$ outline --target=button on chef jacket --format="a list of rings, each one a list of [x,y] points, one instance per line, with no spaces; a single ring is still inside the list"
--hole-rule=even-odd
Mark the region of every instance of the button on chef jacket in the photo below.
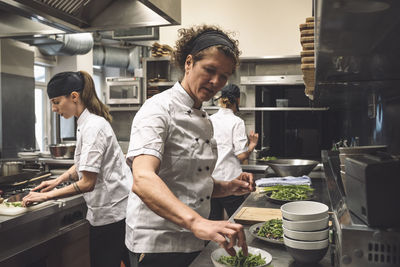
[[[218,147],[218,159],[214,170],[212,176],[214,179],[228,181],[232,180],[239,176],[242,171],[241,164],[237,156],[242,153],[247,151],[247,136],[244,121],[239,117],[235,115],[231,109],[227,108],[220,108],[218,112],[210,116],[214,130],[214,137],[216,140]]]
[[[87,215],[87,219],[91,225],[96,226],[105,225],[123,220],[126,216],[126,209],[129,192],[132,186],[133,180],[132,174],[129,167],[126,163],[125,158],[114,133],[109,123],[103,117],[90,113],[86,108],[79,117],[77,123],[77,140],[74,161],[79,178],[82,179],[82,171],[97,173],[97,180],[93,191],[82,193],[88,208]]]
[[[211,174],[215,166],[217,155],[217,147],[213,135],[211,122],[205,110],[192,109],[194,102],[178,81],[173,87],[148,99],[133,119],[127,161],[130,165],[135,156],[146,154],[154,156],[160,159],[160,169],[158,175],[178,199],[204,217],[208,218],[210,210],[210,200],[213,189],[213,181]],[[159,216],[147,207],[137,195],[130,192],[127,211],[127,219],[126,244],[129,250],[138,253],[189,252],[199,251],[204,248],[204,241],[195,237],[193,233]]]

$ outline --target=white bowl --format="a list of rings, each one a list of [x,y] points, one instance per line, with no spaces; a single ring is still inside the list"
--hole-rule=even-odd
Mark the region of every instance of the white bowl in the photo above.
[[[285,236],[290,238],[293,239],[301,241],[318,241],[323,240],[328,238],[329,230],[329,228],[319,231],[306,232],[302,231],[296,231],[288,229],[284,227],[282,227]]]
[[[318,241],[299,241],[293,240],[285,236],[284,237],[284,243],[289,254],[294,258],[296,262],[302,263],[302,266],[310,266],[310,265],[314,266],[313,264],[320,261],[326,254],[328,250],[329,246],[328,238],[324,240]]]
[[[292,221],[284,219],[285,218],[282,219],[283,225],[286,229],[297,231],[302,231],[306,232],[315,231],[320,231],[326,229],[328,226],[329,221],[329,217],[328,214],[325,218],[317,220],[297,221]]]
[[[289,238],[284,235],[284,242],[285,246],[297,249],[308,250],[317,250],[326,248],[329,244],[329,240],[328,238],[323,240],[317,241],[304,241],[294,240],[290,238]]]
[[[271,263],[272,259],[272,258],[271,254],[264,250],[258,248],[252,247],[248,247],[248,252],[256,255],[261,254],[261,257],[265,259],[265,263],[266,264],[257,266],[258,267],[262,267],[267,266]],[[222,256],[230,256],[226,251],[224,248],[218,248],[211,253],[211,259],[215,267],[226,267],[229,265],[225,265],[218,262],[218,259]],[[236,251],[239,251],[239,247],[236,246],[234,247]]]
[[[322,203],[313,201],[296,201],[283,204],[280,209],[282,213],[283,218],[290,220],[297,221],[313,220],[317,220],[325,218],[328,214],[328,206]]]

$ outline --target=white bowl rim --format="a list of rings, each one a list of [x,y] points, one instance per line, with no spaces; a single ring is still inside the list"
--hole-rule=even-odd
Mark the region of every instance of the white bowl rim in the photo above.
[[[285,221],[291,223],[297,224],[310,223],[317,223],[322,222],[326,220],[329,220],[329,215],[327,215],[327,216],[321,219],[315,220],[290,220],[283,218],[282,219],[283,223]]]
[[[295,202],[290,202],[285,204],[280,207],[281,212],[289,215],[300,216],[307,216],[318,215],[323,214],[328,212],[329,208],[326,204],[320,202],[314,201],[293,201]],[[315,207],[321,207],[321,210],[318,211],[314,213],[302,213],[285,210],[289,207],[294,206],[305,205],[303,204],[311,205],[315,205]]]
[[[327,247],[329,247],[329,237],[325,239],[317,241],[301,241],[293,239],[284,235],[284,240],[285,246],[296,249],[307,250],[316,250],[323,249]],[[293,244],[295,246],[291,246],[290,244],[287,244],[288,242]],[[300,246],[306,246],[304,247],[311,246],[307,248],[305,248]],[[310,248],[310,247],[312,247],[314,248]]]
[[[315,234],[323,233],[325,232],[329,232],[330,228],[329,226],[324,229],[320,230],[312,231],[303,231],[293,230],[286,228],[282,225],[283,230],[286,231],[294,233],[306,234],[310,234],[310,235],[314,233]]]

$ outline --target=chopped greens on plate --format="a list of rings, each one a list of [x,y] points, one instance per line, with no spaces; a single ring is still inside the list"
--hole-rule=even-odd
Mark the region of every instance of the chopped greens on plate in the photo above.
[[[306,200],[311,198],[314,189],[312,188],[308,185],[277,185],[270,187],[264,188],[263,192],[271,192],[270,198],[273,199],[288,201],[302,200]]]
[[[259,229],[257,233],[258,236],[262,237],[271,238],[269,239],[283,240],[283,236],[282,221],[281,219],[273,219],[266,221]]]
[[[252,267],[261,266],[265,264],[266,264],[265,258],[262,258],[261,254],[255,255],[248,253],[248,256],[244,256],[243,251],[240,249],[235,256],[221,256],[218,260],[218,262],[224,264],[228,266],[243,267]]]

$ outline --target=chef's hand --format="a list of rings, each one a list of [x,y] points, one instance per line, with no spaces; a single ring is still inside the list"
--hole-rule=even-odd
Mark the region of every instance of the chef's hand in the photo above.
[[[234,195],[242,195],[255,191],[255,184],[253,178],[253,174],[245,172],[242,172],[240,175],[229,183],[230,192]]]
[[[29,194],[22,199],[22,203],[25,207],[30,205],[34,203],[35,202],[41,202],[45,201],[49,199],[49,197],[48,193],[40,193],[31,191]]]
[[[41,182],[39,185],[32,189],[32,191],[47,192],[53,190],[60,182],[59,183],[58,179],[51,179],[53,180],[49,180]]]
[[[230,221],[216,221],[208,220],[204,218],[200,217],[193,222],[190,230],[192,231],[197,238],[204,240],[210,240],[215,242],[219,244],[219,246],[223,248],[232,256],[236,255],[236,251],[233,247],[236,245],[242,248],[244,255],[248,256],[248,249],[245,237],[243,226],[239,224],[228,222]]]
[[[254,132],[255,131],[250,131],[248,138],[249,138],[249,147],[251,151],[254,150],[254,149],[257,144],[259,136],[259,134]]]

